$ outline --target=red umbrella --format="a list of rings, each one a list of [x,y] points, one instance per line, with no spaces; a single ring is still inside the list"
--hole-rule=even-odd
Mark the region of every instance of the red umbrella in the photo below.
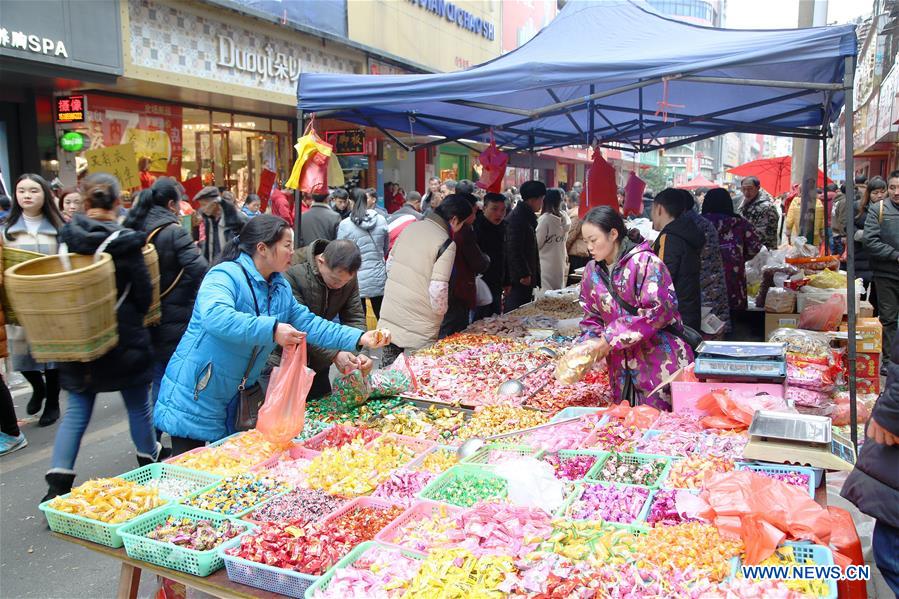
[[[791,181],[792,161],[791,156],[760,159],[743,164],[728,170],[727,172],[743,177],[754,176],[758,178],[762,187],[772,195],[777,196],[791,190]],[[823,187],[824,173],[819,169],[818,174],[817,186]],[[833,182],[828,178],[828,183]]]
[[[690,190],[694,190],[700,188],[717,188],[719,185],[707,179],[704,176],[700,175],[682,185],[678,185],[677,188]]]

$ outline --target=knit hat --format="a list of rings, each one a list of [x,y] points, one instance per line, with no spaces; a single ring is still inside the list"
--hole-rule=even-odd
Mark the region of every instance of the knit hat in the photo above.
[[[205,200],[203,199],[209,200],[215,198],[217,202],[220,198],[220,193],[217,187],[211,186],[206,186],[201,189],[195,196],[193,201]]]

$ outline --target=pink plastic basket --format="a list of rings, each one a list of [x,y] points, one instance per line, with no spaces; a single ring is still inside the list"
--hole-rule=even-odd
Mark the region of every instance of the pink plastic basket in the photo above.
[[[359,497],[347,503],[330,514],[321,520],[321,526],[325,526],[336,520],[342,516],[358,507],[361,508],[366,507],[383,508],[402,507],[401,505],[393,501],[378,498],[368,497]]]
[[[412,522],[430,519],[435,512],[445,513],[448,518],[452,518],[465,510],[452,505],[428,500],[419,500],[376,535],[375,540],[386,544],[420,552],[427,552],[430,548],[415,546],[403,540],[403,527]]]
[[[299,444],[294,444],[286,451],[278,454],[256,466],[250,470],[257,471],[269,469],[280,461],[303,459],[311,460],[320,455],[320,452],[309,449]]]

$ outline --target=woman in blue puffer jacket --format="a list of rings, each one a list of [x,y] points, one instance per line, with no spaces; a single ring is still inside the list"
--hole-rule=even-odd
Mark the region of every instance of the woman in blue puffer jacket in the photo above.
[[[359,291],[364,311],[366,298],[371,301],[376,318],[380,318],[380,311],[387,279],[386,258],[389,252],[389,233],[386,218],[369,205],[368,199],[364,190],[356,188],[353,192],[354,206],[350,216],[341,222],[338,229],[337,239],[349,239],[356,243],[362,256],[362,265],[357,274],[359,285]]]
[[[285,346],[301,342],[305,333],[308,343],[324,348],[352,351],[365,347],[374,348],[385,344],[385,338],[321,319],[295,300],[289,284],[281,274],[289,267],[293,251],[293,232],[284,219],[270,215],[259,215],[248,222],[239,235],[227,244],[217,265],[210,270],[200,287],[188,328],[169,362],[161,384],[154,420],[157,428],[172,435],[172,454],[182,453],[233,433],[240,385],[249,365],[246,388],[256,382],[270,354],[276,345]]]

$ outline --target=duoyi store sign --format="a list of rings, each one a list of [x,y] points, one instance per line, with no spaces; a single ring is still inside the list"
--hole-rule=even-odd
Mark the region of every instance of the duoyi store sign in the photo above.
[[[468,30],[491,41],[495,39],[495,28],[494,24],[487,20],[477,16],[459,7],[454,3],[443,0],[408,0],[412,3],[451,22],[455,22],[458,27]]]
[[[219,34],[217,63],[218,67],[253,75],[261,82],[272,80],[292,81],[296,82],[301,71],[301,60],[283,52],[276,52],[272,45],[268,44],[260,51],[243,47],[235,43],[231,37]]]

